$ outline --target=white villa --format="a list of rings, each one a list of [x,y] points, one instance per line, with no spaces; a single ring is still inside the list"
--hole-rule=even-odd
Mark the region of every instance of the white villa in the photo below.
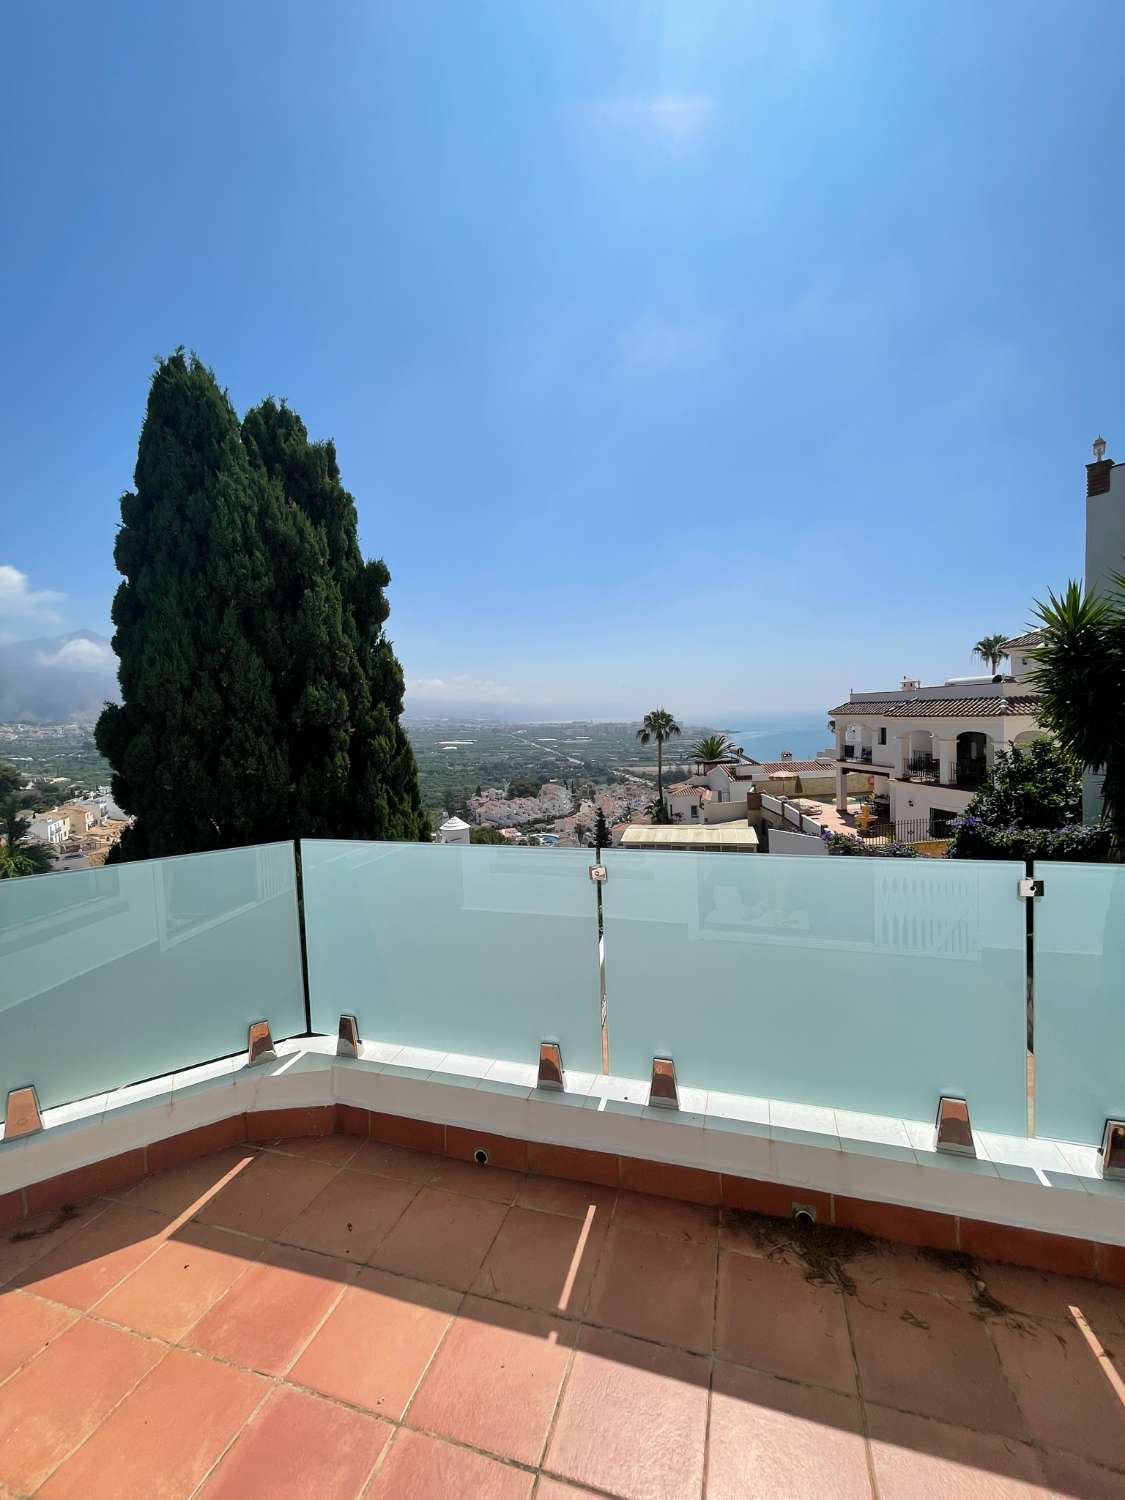
[[[961,816],[984,780],[998,749],[1031,742],[1042,733],[1037,720],[1038,697],[1027,677],[1034,665],[1034,648],[1041,638],[1035,631],[1008,640],[1002,648],[1011,661],[1011,673],[977,678],[954,678],[933,687],[905,678],[897,691],[851,693],[848,701],[829,711],[835,736],[836,805],[841,812],[847,808],[846,778],[858,771],[868,777],[878,800],[886,800],[889,818],[903,831],[915,837],[923,823],[937,836],[953,817]]]

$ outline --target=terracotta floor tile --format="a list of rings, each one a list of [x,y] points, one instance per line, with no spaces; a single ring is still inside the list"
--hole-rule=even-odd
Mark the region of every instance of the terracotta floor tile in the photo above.
[[[342,1298],[290,1372],[288,1379],[395,1420],[400,1418],[432,1356],[462,1301],[460,1293],[365,1268]]]
[[[980,1275],[994,1297],[1018,1314],[1063,1321],[1073,1326],[1072,1306],[1078,1307],[1089,1324],[1109,1340],[1119,1344],[1125,1344],[1125,1290],[1079,1278],[1054,1275],[994,1262],[979,1262]]]
[[[1025,1322],[1022,1327],[1010,1327],[995,1320],[990,1327],[1005,1371],[1012,1386],[1032,1438],[1048,1448],[1065,1450],[1100,1463],[1125,1467],[1125,1338],[1114,1348],[1106,1341],[1108,1364],[1099,1359],[1089,1339],[1074,1324]],[[1091,1330],[1090,1339],[1100,1346],[1101,1340]]]
[[[266,1242],[207,1225],[188,1222],[175,1231],[153,1255],[109,1292],[97,1305],[97,1315],[171,1342],[177,1342],[265,1251]]]
[[[874,1472],[881,1500],[1026,1500],[1046,1500],[1046,1487],[1037,1455],[1030,1446],[1016,1441],[870,1405],[867,1409]]]
[[[765,1215],[728,1209],[723,1209],[719,1231],[719,1245],[722,1250],[758,1258],[769,1258],[772,1262],[798,1267],[802,1265],[801,1257],[787,1243],[784,1231],[779,1232],[777,1220]]]
[[[122,1200],[136,1207],[144,1207],[173,1216],[178,1216],[202,1207],[208,1199],[215,1197],[225,1185],[250,1167],[260,1155],[254,1147],[237,1145],[152,1174],[123,1195]]]
[[[266,1152],[257,1157],[247,1168],[236,1175],[195,1214],[196,1220],[266,1238],[274,1238],[296,1219],[339,1170],[334,1165]]]
[[[517,1206],[585,1219],[589,1207],[593,1206],[600,1217],[608,1221],[612,1215],[617,1193],[617,1189],[559,1179],[529,1175],[523,1180],[515,1200]]]
[[[198,1500],[357,1500],[393,1429],[376,1418],[282,1386],[255,1415],[199,1493]]]
[[[421,1184],[428,1183],[434,1172],[445,1161],[444,1157],[426,1152],[413,1150],[373,1140],[359,1140],[357,1151],[350,1164],[353,1170],[369,1171],[378,1175]]]
[[[473,1284],[473,1291],[480,1295],[575,1318],[583,1315],[608,1230],[607,1216],[590,1206],[584,1219],[514,1207],[509,1212]]]
[[[44,1500],[178,1500],[191,1494],[269,1390],[268,1383],[251,1373],[173,1349],[77,1452],[55,1472],[40,1493]]]
[[[165,1216],[112,1203],[79,1232],[25,1269],[10,1285],[27,1287],[42,1296],[83,1310],[88,1309],[154,1252],[166,1237],[171,1223]]]
[[[408,1430],[401,1430],[364,1500],[510,1500],[529,1500],[534,1476],[472,1452]]]
[[[780,1376],[826,1386],[853,1396],[856,1391],[855,1369],[842,1296],[835,1288],[811,1285],[795,1266],[728,1252],[720,1252],[715,1348],[719,1357]]]
[[[380,1268],[465,1291],[473,1281],[508,1210],[503,1205],[423,1187],[376,1251],[371,1261]]]
[[[353,1158],[361,1143],[360,1138],[345,1134],[330,1134],[332,1135],[290,1138],[273,1141],[268,1149],[284,1154],[301,1156],[308,1159],[338,1166],[347,1165]]]
[[[715,1248],[615,1224],[608,1233],[587,1311],[589,1321],[626,1332],[699,1351],[711,1351],[714,1304]]]
[[[920,1292],[939,1295],[958,1301],[970,1301],[973,1289],[966,1276],[948,1259],[936,1253],[883,1242],[871,1253],[858,1256],[847,1262],[847,1271],[862,1288],[869,1288],[879,1294],[890,1292]]]
[[[97,1426],[136,1383],[166,1354],[161,1346],[128,1333],[82,1319],[55,1339],[43,1352],[15,1374],[0,1390],[0,1481],[19,1494],[34,1492],[46,1477]]]
[[[1058,1497],[1073,1497],[1077,1500],[1120,1500],[1125,1493],[1125,1474],[1096,1465],[1072,1455],[1046,1450],[1039,1455],[1048,1483]]]
[[[506,1204],[513,1202],[524,1180],[522,1173],[488,1165],[480,1167],[475,1163],[449,1158],[440,1158],[429,1182],[430,1186]]]
[[[296,1248],[277,1246],[267,1251],[185,1337],[184,1344],[236,1364],[279,1376],[287,1371],[339,1297],[343,1286],[354,1281],[359,1268],[343,1261]]]
[[[664,1348],[603,1330],[584,1328],[563,1395],[556,1425],[543,1466],[553,1473],[635,1500],[680,1500],[700,1493],[708,1396],[708,1360],[681,1350]]]
[[[409,1424],[532,1466],[539,1462],[568,1362],[575,1330],[557,1319],[469,1296],[424,1378],[406,1417]]]
[[[916,1293],[889,1293],[882,1297],[871,1293],[847,1299],[865,1400],[918,1412],[957,1425],[1016,1438],[1026,1438],[1025,1428],[991,1342],[986,1324],[966,1307]]]
[[[4,1380],[73,1322],[78,1313],[38,1299],[27,1292],[11,1290],[0,1295],[0,1381]]]
[[[871,1492],[858,1400],[832,1391],[802,1385],[718,1362],[715,1369],[709,1434],[706,1494],[710,1500],[788,1500],[795,1496],[829,1495],[835,1500],[870,1500]]]
[[[708,1245],[714,1245],[717,1237],[719,1216],[718,1209],[667,1198],[622,1190],[618,1197],[614,1222],[634,1228],[646,1229]]]
[[[83,1206],[71,1214],[51,1211],[23,1220],[18,1227],[7,1229],[0,1234],[0,1287],[9,1283],[28,1267],[65,1243],[105,1210],[108,1205],[100,1200]]]
[[[343,1170],[328,1183],[301,1214],[286,1227],[279,1237],[283,1241],[327,1254],[341,1256],[361,1263],[365,1261],[400,1217],[418,1190],[415,1185],[376,1176],[368,1173]]]

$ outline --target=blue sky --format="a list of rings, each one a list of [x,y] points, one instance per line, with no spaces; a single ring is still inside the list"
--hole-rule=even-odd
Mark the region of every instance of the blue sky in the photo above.
[[[317,436],[334,436],[367,553],[384,555],[393,573],[391,628],[419,711],[437,702],[619,716],[663,702],[686,716],[817,707],[908,674],[932,679],[973,670],[968,648],[983,632],[1022,628],[1033,596],[1081,571],[1084,467],[1099,429],[1125,459],[1125,366],[1122,362],[1125,108],[1113,68],[1125,52],[1125,6],[1093,3],[716,3],[712,0],[366,0],[362,3],[127,5],[83,1],[9,11],[0,140],[5,239],[0,635],[8,640],[81,627],[107,632],[119,493],[130,484],[152,357],[185,343],[213,366],[240,410],[268,393],[287,397]]]

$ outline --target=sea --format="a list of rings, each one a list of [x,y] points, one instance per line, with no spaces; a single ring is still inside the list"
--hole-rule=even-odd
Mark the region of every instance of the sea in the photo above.
[[[833,737],[827,726],[827,716],[823,712],[779,717],[768,721],[763,719],[739,721],[744,727],[728,727],[725,732],[752,758],[761,761],[778,760],[784,751],[791,751],[794,759],[810,759],[832,743]],[[723,720],[709,721],[716,722],[725,725]]]

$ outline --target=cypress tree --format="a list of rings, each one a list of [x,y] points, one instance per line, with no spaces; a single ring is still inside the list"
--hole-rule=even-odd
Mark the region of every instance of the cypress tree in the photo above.
[[[119,844],[117,858],[130,859],[263,842],[298,834],[419,839],[427,835],[412,753],[398,720],[403,696],[402,673],[384,636],[386,567],[363,561],[358,549],[354,502],[341,487],[331,444],[309,444],[302,423],[270,401],[249,417],[246,440],[230,401],[207,368],[178,350],[155,371],[140,441],[134,491],[124,495],[114,560],[124,577],[112,607],[123,703],[106,706],[95,731],[99,748],[112,765],[114,796],[137,820]]]
[[[278,713],[286,728],[291,786],[286,807],[279,814],[289,834],[385,839],[427,839],[430,831],[422,805],[413,751],[400,723],[404,694],[404,674],[382,629],[390,612],[385,591],[391,577],[383,560],[364,560],[358,545],[355,501],[342,484],[333,443],[311,441],[298,414],[269,398],[247,414],[242,427],[246,451],[270,489],[272,502],[266,509],[266,544],[274,563],[274,608],[260,620],[260,646],[271,670]]]

